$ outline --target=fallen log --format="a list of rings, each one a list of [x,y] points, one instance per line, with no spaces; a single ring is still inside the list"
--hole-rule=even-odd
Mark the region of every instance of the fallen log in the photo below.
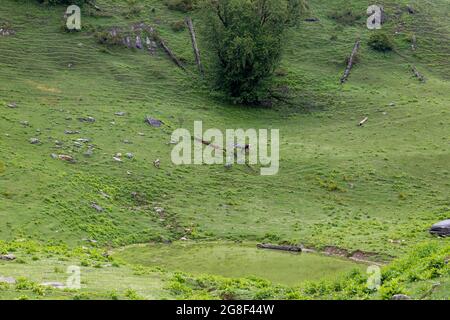
[[[359,124],[359,126],[362,126],[368,121],[368,117],[365,117]]]
[[[424,76],[419,72],[415,66],[412,66],[412,72],[414,73],[415,77],[417,77],[421,82],[425,82],[426,80]]]
[[[204,72],[200,57],[200,53],[198,47],[196,39],[195,31],[193,25],[192,19],[190,17],[186,17],[186,20],[185,20],[189,30],[191,36],[191,40],[194,53],[196,62],[199,69],[201,75],[204,75]]]
[[[341,84],[343,84],[347,79],[350,74],[352,68],[358,51],[360,46],[360,39],[356,39],[358,40],[356,41],[354,47],[350,56],[348,60],[347,68],[346,69],[343,76],[342,76],[340,80]]]
[[[284,251],[295,252],[302,252],[302,248],[298,246],[282,245],[263,244],[259,244],[258,243],[257,248],[262,249],[267,249]]]
[[[157,41],[167,54],[172,61],[179,67],[183,70],[185,71],[186,70],[182,63],[180,61],[170,49],[166,44],[162,38],[158,37],[157,36]]]

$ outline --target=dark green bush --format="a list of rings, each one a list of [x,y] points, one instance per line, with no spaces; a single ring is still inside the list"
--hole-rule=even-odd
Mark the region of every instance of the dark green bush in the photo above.
[[[371,35],[367,44],[373,49],[377,51],[385,52],[393,50],[394,46],[392,38],[387,34],[383,32],[376,32],[372,34]]]

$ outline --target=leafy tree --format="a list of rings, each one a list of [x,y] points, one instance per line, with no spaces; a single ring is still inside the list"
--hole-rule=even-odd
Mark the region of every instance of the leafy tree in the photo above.
[[[202,6],[205,17],[206,25],[204,32],[215,58],[215,75],[218,85],[234,102],[252,104],[267,98],[267,89],[270,84],[270,80],[281,59],[285,30],[292,22],[292,13],[288,11],[292,6],[292,1],[282,0],[204,0]]]

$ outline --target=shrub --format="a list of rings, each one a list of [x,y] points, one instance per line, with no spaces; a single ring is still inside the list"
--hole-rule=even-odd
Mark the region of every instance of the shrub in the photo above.
[[[389,35],[384,32],[376,32],[372,34],[371,35],[369,39],[368,44],[373,50],[384,52],[391,51],[394,47],[394,45],[392,39]]]

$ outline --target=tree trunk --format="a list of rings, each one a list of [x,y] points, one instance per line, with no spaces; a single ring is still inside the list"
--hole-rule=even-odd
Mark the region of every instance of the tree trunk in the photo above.
[[[263,244],[259,244],[258,243],[257,248],[264,249],[268,249],[285,251],[294,252],[301,252],[302,250],[302,248],[297,246],[281,245]]]
[[[358,39],[355,44],[352,52],[349,58],[347,67],[344,73],[344,74],[340,80],[341,84],[343,84],[347,79],[350,74],[351,70],[353,66],[355,57],[359,49],[360,45],[360,39]]]
[[[197,43],[196,38],[195,32],[192,20],[190,17],[186,17],[186,23],[188,27],[191,37],[192,45],[195,57],[195,59],[199,69],[201,75],[204,75],[204,72],[203,67],[201,61],[200,54]]]
[[[172,52],[169,47],[165,44],[164,40],[158,37],[157,41],[158,41],[161,46],[168,55],[173,62],[179,67],[184,70],[185,70],[185,68],[181,62],[179,60]]]

